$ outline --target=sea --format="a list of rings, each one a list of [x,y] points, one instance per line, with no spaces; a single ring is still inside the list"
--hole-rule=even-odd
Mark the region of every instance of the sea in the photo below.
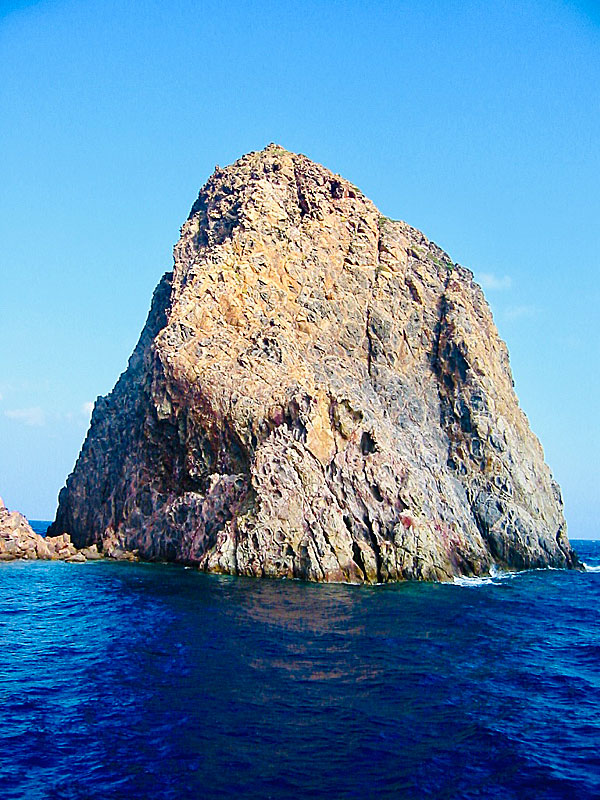
[[[75,565],[58,562],[0,563],[0,799],[5,800],[134,800],[309,798],[549,798],[600,798],[600,541],[574,541],[588,571],[534,571],[447,584],[408,583],[365,587],[215,576],[172,565],[101,561]],[[36,522],[36,529],[43,532],[48,523]]]

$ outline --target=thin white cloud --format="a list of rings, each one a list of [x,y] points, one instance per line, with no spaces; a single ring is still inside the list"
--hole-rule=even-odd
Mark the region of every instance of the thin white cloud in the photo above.
[[[506,318],[512,320],[524,318],[530,318],[536,316],[539,310],[536,306],[530,305],[520,305],[514,306],[508,308],[505,313]]]
[[[512,279],[508,274],[500,277],[492,273],[485,272],[483,273],[479,273],[477,277],[480,284],[484,290],[493,291],[501,291],[510,289],[512,285]]]
[[[45,413],[41,407],[33,407],[29,408],[6,410],[3,415],[8,418],[29,426],[39,427],[44,425],[46,420]]]
[[[94,406],[94,402],[89,401],[83,403],[81,407],[81,412],[86,418],[90,419]]]

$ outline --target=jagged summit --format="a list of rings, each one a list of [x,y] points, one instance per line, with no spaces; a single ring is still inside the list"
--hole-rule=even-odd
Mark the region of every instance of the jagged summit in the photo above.
[[[54,532],[69,532],[76,543],[135,550],[143,557],[196,564],[203,570],[237,574],[371,582],[405,579],[451,579],[454,575],[487,573],[494,563],[503,567],[574,566],[578,562],[567,541],[560,494],[514,394],[506,347],[499,338],[483,295],[469,273],[409,224],[387,220],[355,186],[309,159],[272,144],[214,172],[200,192],[174,250],[174,267],[157,286],[148,320],[128,367],[111,394],[96,403],[89,432],[76,465],[61,494]]]
[[[272,188],[269,192],[274,203],[284,198],[275,196],[287,184],[296,190],[285,200],[283,221],[290,222],[305,217],[319,219],[321,204],[331,199],[360,198],[371,210],[375,208],[354,185],[303,155],[291,153],[278,145],[271,143],[261,151],[250,152],[228,167],[222,168],[218,166],[203,188],[192,208],[188,220],[200,213],[199,224],[209,243],[218,243],[222,237],[231,233],[233,221],[237,224],[251,224],[256,221],[253,215],[247,216],[248,205],[253,209],[257,207],[252,201],[252,193],[259,187],[265,190],[268,184]],[[209,207],[210,214],[205,216]]]

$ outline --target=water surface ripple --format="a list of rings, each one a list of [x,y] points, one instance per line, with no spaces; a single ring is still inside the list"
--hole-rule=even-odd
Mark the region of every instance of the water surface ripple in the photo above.
[[[333,586],[210,576],[172,566],[101,562],[82,564],[12,562],[0,564],[0,796],[5,800],[70,800],[138,798],[369,798],[599,798],[600,792],[600,572],[539,571],[472,585]],[[579,554],[592,566],[600,564],[600,542],[577,542]]]

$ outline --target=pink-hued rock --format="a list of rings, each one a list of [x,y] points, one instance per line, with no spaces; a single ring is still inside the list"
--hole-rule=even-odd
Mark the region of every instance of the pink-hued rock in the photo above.
[[[33,560],[59,560],[83,562],[87,560],[84,554],[79,553],[66,533],[53,537],[43,537],[34,532],[26,518],[18,512],[8,510],[0,498],[0,561],[10,561],[18,559]]]
[[[96,543],[107,552],[137,551],[142,558],[181,561],[212,572],[331,581],[374,582],[407,579],[449,579],[460,574],[486,574],[491,568],[572,567],[579,563],[568,542],[560,494],[514,392],[506,347],[499,337],[488,306],[471,273],[410,225],[385,218],[355,186],[305,157],[272,145],[214,173],[195,202],[174,252],[174,269],[159,282],[140,341],[112,393],[96,402],[89,432],[74,470],[62,491],[53,533],[68,532],[78,547]]]
[[[0,498],[0,560],[13,560],[19,558],[27,559],[50,558],[49,553],[43,538],[34,532],[25,517],[17,512],[10,512]]]

